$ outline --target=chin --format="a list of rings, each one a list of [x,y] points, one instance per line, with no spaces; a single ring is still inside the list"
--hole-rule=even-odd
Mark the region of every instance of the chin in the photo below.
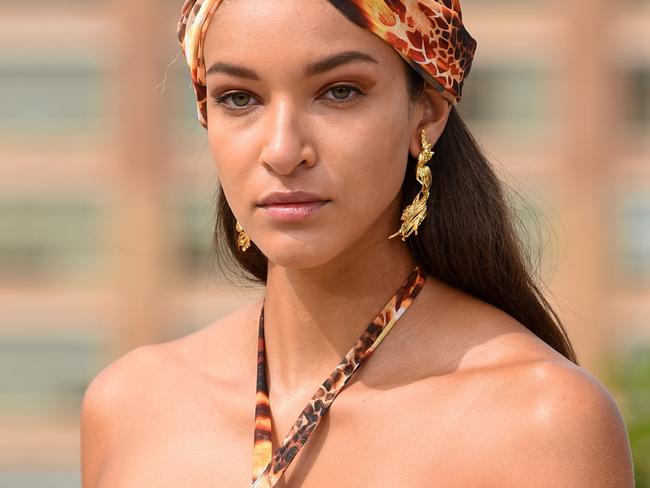
[[[271,263],[275,265],[290,269],[296,269],[315,268],[325,265],[334,259],[344,251],[344,249],[339,242],[328,241],[327,239],[316,239],[306,242],[284,237],[286,238],[276,240],[275,242],[259,245],[260,249]]]

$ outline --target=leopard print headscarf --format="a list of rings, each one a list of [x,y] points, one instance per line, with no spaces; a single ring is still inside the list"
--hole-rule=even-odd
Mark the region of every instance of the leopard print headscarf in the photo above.
[[[327,0],[352,22],[371,31],[387,42],[429,83],[454,105],[460,100],[464,80],[469,73],[477,44],[462,24],[460,0]],[[178,39],[189,67],[197,100],[198,118],[203,127],[207,129],[207,104],[205,67],[203,57],[203,42],[209,22],[222,0],[185,0],[177,28]]]

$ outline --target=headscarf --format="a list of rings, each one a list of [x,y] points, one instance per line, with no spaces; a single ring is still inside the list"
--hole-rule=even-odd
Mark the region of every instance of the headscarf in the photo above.
[[[374,33],[387,42],[430,84],[442,94],[451,104],[456,105],[461,98],[463,83],[469,73],[476,48],[476,42],[463,26],[460,0],[327,0],[352,22]],[[203,127],[207,129],[207,105],[206,72],[203,56],[203,43],[210,20],[222,0],[185,0],[177,27],[178,39],[188,65],[197,100],[198,119]]]

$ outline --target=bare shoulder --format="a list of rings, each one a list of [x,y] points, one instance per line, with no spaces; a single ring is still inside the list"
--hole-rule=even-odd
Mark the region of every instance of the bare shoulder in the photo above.
[[[83,487],[94,487],[100,478],[105,462],[117,445],[138,429],[142,419],[147,417],[164,418],[165,413],[174,410],[177,396],[192,400],[194,393],[213,398],[221,391],[226,391],[231,385],[242,384],[239,375],[247,373],[243,368],[254,368],[256,341],[249,344],[251,360],[243,361],[241,348],[249,342],[243,336],[254,332],[243,323],[251,318],[256,304],[250,304],[234,311],[220,319],[195,332],[171,341],[136,347],[114,360],[100,371],[87,386],[83,397],[80,416],[82,476]],[[242,369],[233,366],[233,361],[242,361]]]
[[[495,463],[495,476],[508,486],[533,487],[545,486],[598,488],[634,486],[631,452],[623,418],[613,397],[596,377],[567,360],[535,361],[507,366],[501,372],[501,389],[494,392],[493,400],[499,403],[501,424],[494,445]]]
[[[80,417],[82,486],[86,488],[97,486],[109,452],[116,438],[116,425],[129,419],[124,407],[138,398],[138,386],[147,385],[157,367],[163,362],[163,348],[157,345],[145,345],[130,351],[107,366],[96,375],[87,387],[83,397]]]
[[[188,380],[187,375],[206,374],[215,373],[214,366],[226,364],[231,356],[238,356],[241,351],[239,345],[249,344],[254,350],[257,343],[248,341],[246,336],[254,333],[249,323],[258,304],[252,303],[239,308],[210,324],[194,332],[167,342],[143,345],[133,349],[116,359],[99,372],[86,389],[83,404],[86,409],[94,409],[127,401],[131,395],[136,394],[140,400],[145,390],[150,390],[163,383],[167,389],[170,385],[170,380],[177,379]]]
[[[174,370],[172,363],[177,361],[167,344],[151,344],[135,348],[113,361],[98,373],[87,386],[83,397],[80,416],[81,468],[82,488],[93,488],[98,486],[115,447],[120,445],[123,429],[132,429],[137,423],[136,419],[146,403],[155,402],[151,391],[156,391],[156,384],[165,374],[165,370]]]
[[[82,413],[95,414],[107,414],[113,406],[123,405],[135,392],[142,393],[142,388],[152,387],[151,380],[173,367],[171,363],[176,357],[173,350],[167,343],[144,345],[134,348],[111,362],[96,375],[88,385],[84,394],[82,405]]]
[[[419,340],[417,346],[428,352],[433,350],[435,359],[427,390],[439,396],[441,379],[448,378],[447,398],[456,405],[455,410],[463,412],[459,433],[459,448],[478,470],[483,478],[493,480],[491,486],[596,488],[615,487],[625,488],[634,486],[631,452],[623,417],[613,397],[595,376],[568,360],[519,322],[496,307],[461,293],[456,293],[449,313]],[[430,404],[434,400],[425,394],[426,401]]]
[[[224,380],[223,372],[231,372],[231,367],[239,367],[243,361],[247,364],[256,365],[258,320],[261,303],[259,299],[235,309],[214,322],[192,333],[166,344],[169,350],[193,368],[211,376],[219,376]]]

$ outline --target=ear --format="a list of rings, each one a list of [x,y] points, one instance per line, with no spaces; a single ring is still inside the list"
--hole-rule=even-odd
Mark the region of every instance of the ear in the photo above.
[[[417,110],[412,111],[420,117],[415,122],[415,128],[412,134],[409,147],[411,155],[416,159],[421,150],[421,130],[425,130],[427,140],[434,146],[445,128],[452,106],[450,102],[446,99],[431,85],[427,83],[423,92],[416,103],[420,105]]]

